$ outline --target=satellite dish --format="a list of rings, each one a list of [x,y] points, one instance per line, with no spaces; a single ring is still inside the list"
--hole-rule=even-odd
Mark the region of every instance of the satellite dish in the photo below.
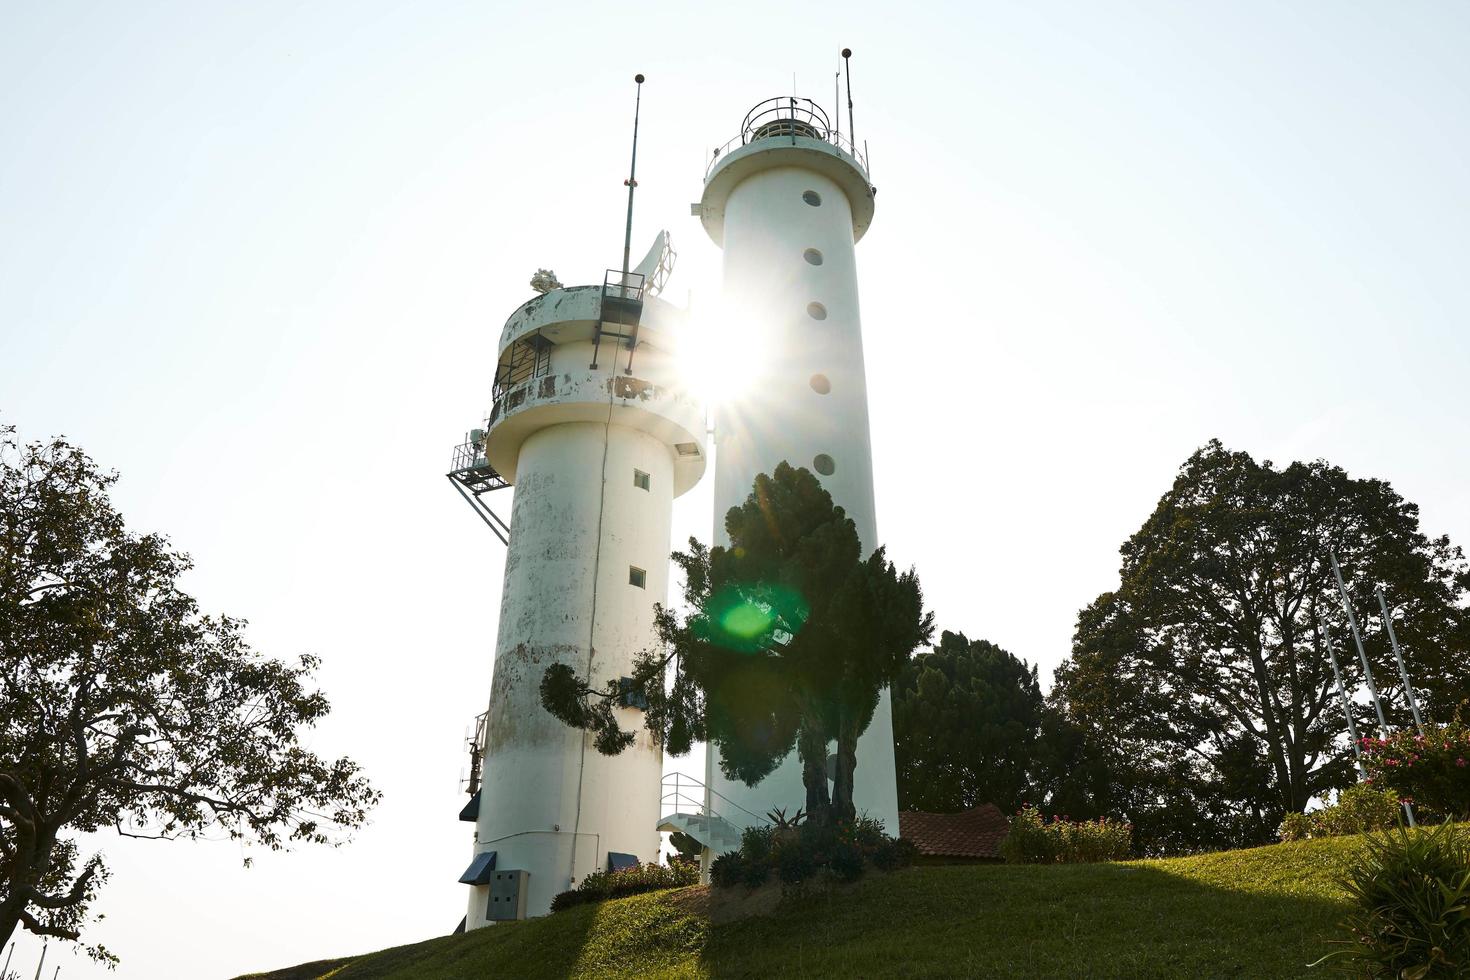
[[[669,233],[664,230],[659,232],[645,257],[632,272],[643,277],[645,296],[660,294],[672,273],[677,254],[672,249]]]

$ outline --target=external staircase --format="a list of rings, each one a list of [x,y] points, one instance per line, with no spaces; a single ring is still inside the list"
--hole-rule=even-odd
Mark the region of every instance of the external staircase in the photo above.
[[[770,821],[736,804],[712,790],[699,780],[685,774],[673,773],[664,777],[658,831],[682,832],[699,842],[707,851],[707,859],[739,849],[743,832],[747,827],[768,825]]]

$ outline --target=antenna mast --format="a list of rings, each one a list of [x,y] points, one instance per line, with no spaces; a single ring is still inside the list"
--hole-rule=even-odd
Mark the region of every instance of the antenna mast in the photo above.
[[[635,118],[633,134],[632,156],[630,164],[630,175],[625,184],[628,188],[628,202],[622,268],[622,288],[625,294],[629,269],[634,196],[637,184],[636,179],[636,162],[639,116],[641,108],[641,87],[646,77],[640,73],[635,75],[635,82],[637,86],[635,101]]]
[[[834,74],[834,117],[836,121],[836,133],[840,146],[840,138],[841,134],[840,123],[840,109],[841,105],[840,92],[840,82],[842,74],[841,67]]]
[[[844,48],[841,53],[844,61],[847,89],[847,106],[849,114],[849,138],[852,142],[854,153],[856,152],[855,127],[853,121],[853,104],[851,96],[850,75],[850,59],[852,52],[850,48]]]

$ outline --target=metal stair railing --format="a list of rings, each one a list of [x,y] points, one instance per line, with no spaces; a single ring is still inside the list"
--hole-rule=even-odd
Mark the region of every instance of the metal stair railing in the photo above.
[[[768,819],[753,812],[715,791],[699,780],[686,774],[675,772],[662,777],[663,791],[660,802],[660,818],[666,817],[676,813],[702,815],[722,820],[738,829],[763,824],[771,824]],[[716,810],[711,798],[718,799],[725,811]]]

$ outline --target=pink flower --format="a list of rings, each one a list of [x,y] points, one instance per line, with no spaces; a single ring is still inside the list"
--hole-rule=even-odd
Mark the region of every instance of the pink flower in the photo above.
[[[1465,758],[1457,758],[1456,763],[1457,767],[1465,767],[1467,764]]]

